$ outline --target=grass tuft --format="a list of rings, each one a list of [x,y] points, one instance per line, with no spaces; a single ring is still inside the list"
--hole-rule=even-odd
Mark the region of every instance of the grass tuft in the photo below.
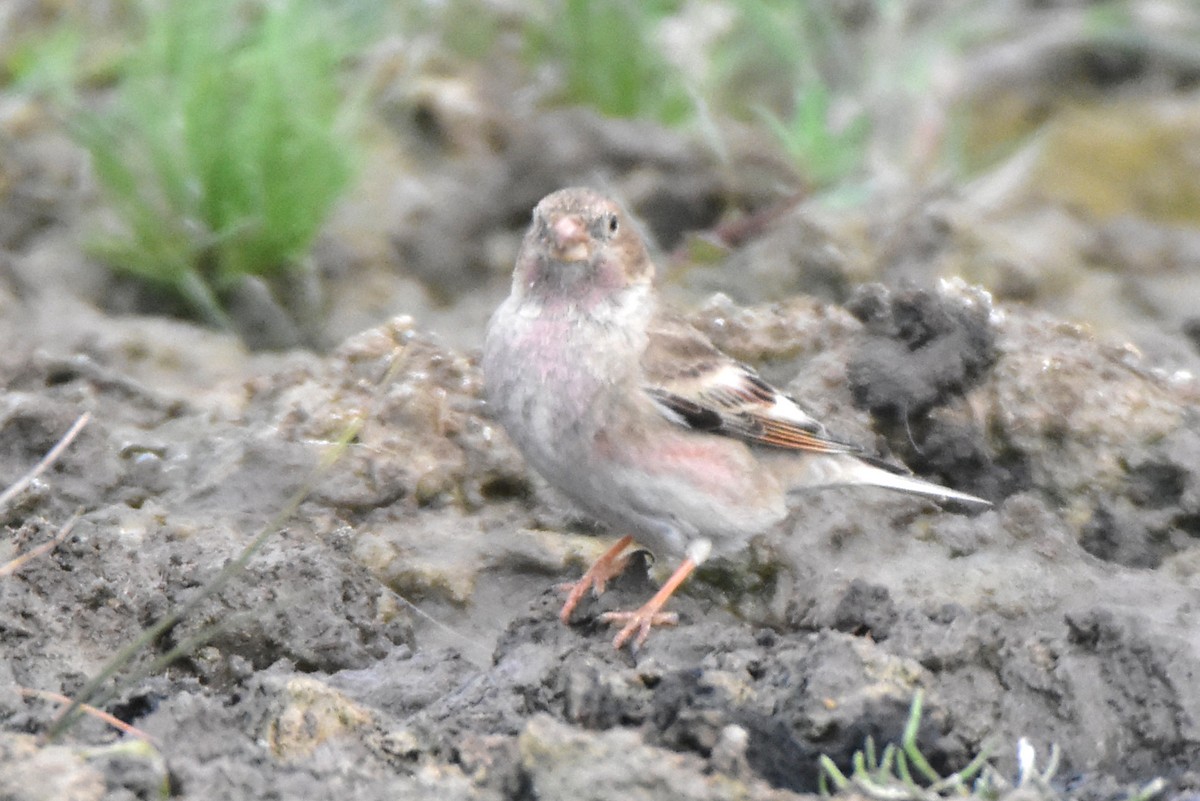
[[[659,24],[678,9],[679,3],[668,0],[612,0],[606,3],[587,0],[563,0],[548,5],[543,14],[531,16],[526,27],[526,57],[533,64],[550,64],[561,73],[561,102],[590,105],[607,116],[653,119],[668,124],[679,124],[694,115],[695,103],[680,72],[670,63],[656,39]]]
[[[889,742],[877,757],[874,740],[868,736],[862,751],[856,752],[852,758],[853,769],[849,777],[825,754],[819,758],[821,795],[830,795],[830,784],[838,792],[858,792],[876,801],[933,801],[954,795],[965,796],[971,793],[970,781],[982,774],[988,766],[986,751],[982,751],[964,768],[945,777],[939,776],[916,745],[922,714],[923,692],[919,689],[914,696],[906,726],[899,745]]]
[[[822,796],[827,797],[832,793],[856,793],[874,801],[943,801],[950,798],[1002,799],[1010,796],[1023,798],[1060,799],[1066,795],[1052,783],[1059,764],[1060,754],[1058,746],[1052,746],[1046,765],[1039,769],[1035,748],[1023,737],[1017,742],[1017,778],[1011,782],[991,765],[984,748],[964,768],[942,777],[930,764],[917,745],[923,707],[923,691],[919,690],[914,695],[906,725],[899,744],[889,743],[878,755],[873,738],[867,737],[862,750],[852,755],[852,771],[847,775],[825,754],[819,758],[819,788]],[[1164,780],[1157,778],[1128,792],[1124,801],[1149,801],[1167,787]]]
[[[350,150],[341,130],[346,116],[337,81],[342,49],[328,15],[312,0],[249,4],[231,0],[198,3],[154,2],[145,5],[142,36],[118,67],[112,97],[103,111],[80,110],[72,116],[72,132],[90,153],[98,180],[121,223],[121,231],[97,241],[95,250],[111,267],[173,290],[209,323],[228,326],[221,295],[246,275],[272,277],[296,269],[332,205],[351,177]]]

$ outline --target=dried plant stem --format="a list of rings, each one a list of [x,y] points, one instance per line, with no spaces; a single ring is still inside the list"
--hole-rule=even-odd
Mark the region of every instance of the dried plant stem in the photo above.
[[[62,526],[52,539],[14,558],[0,567],[0,579],[17,571],[30,561],[51,550],[63,541],[70,534],[82,513],[82,509],[78,509]]]
[[[39,476],[57,461],[90,420],[91,416],[88,411],[78,417],[75,422],[34,468],[0,494],[0,511],[23,491]]]
[[[104,711],[90,705],[74,701],[67,696],[54,692],[23,687],[17,687],[17,692],[26,697],[36,697],[63,705],[69,705],[76,706],[82,713],[90,715],[99,719],[124,733],[147,742],[157,747],[157,743],[152,736]]]

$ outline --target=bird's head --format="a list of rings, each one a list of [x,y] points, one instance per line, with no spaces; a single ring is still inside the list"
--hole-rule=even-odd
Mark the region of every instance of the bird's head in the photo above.
[[[649,286],[653,277],[653,266],[641,236],[624,211],[617,203],[590,189],[570,188],[555,192],[542,199],[534,209],[531,224],[523,243],[514,274],[514,291],[546,298],[562,297],[586,304],[619,295],[630,288]]]

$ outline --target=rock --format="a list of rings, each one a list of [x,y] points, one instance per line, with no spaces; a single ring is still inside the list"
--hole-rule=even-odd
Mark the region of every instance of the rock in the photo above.
[[[559,722],[544,714],[530,719],[519,739],[521,762],[531,792],[544,798],[572,798],[588,801],[617,797],[639,801],[668,797],[676,799],[757,799],[782,801],[795,795],[772,790],[756,782],[745,783],[720,775],[703,776],[695,759],[645,745],[634,732],[619,729],[599,734],[590,733]]]

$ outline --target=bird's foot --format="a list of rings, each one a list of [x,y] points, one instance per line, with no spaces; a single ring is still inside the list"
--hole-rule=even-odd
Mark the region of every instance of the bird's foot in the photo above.
[[[623,553],[633,541],[632,536],[625,536],[620,539],[593,564],[578,581],[559,584],[556,590],[569,592],[559,615],[561,622],[567,624],[575,608],[590,588],[597,597],[604,592],[608,581],[622,573],[628,563],[629,555]]]
[[[653,626],[676,625],[678,621],[678,614],[670,612],[663,612],[651,607],[653,603],[649,602],[636,611],[614,611],[605,613],[599,617],[601,621],[614,625],[624,624],[613,640],[613,647],[619,650],[636,633],[632,643],[634,649],[640,648],[648,637]]]
[[[673,593],[694,570],[707,553],[705,551],[685,559],[664,584],[646,604],[634,612],[609,612],[601,615],[600,619],[605,622],[624,625],[620,632],[613,638],[613,647],[619,650],[636,634],[632,644],[633,649],[640,648],[649,635],[651,628],[656,625],[675,625],[678,621],[678,615],[662,612],[662,608]]]

